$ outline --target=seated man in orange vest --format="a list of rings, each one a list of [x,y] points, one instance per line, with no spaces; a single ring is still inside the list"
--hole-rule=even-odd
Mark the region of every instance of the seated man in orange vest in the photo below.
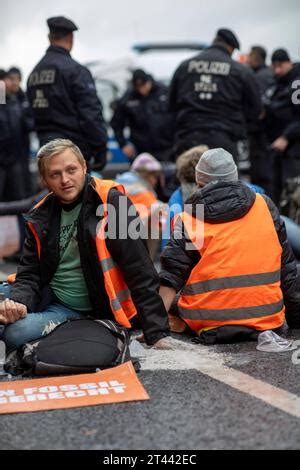
[[[280,328],[286,319],[289,327],[300,328],[300,293],[296,291],[297,270],[294,256],[287,240],[285,226],[274,203],[267,196],[257,194],[245,184],[238,180],[237,168],[231,154],[221,148],[204,151],[197,164],[195,177],[198,188],[186,202],[184,212],[178,215],[174,223],[172,236],[161,257],[162,269],[160,275],[161,286],[160,292],[168,312],[178,292],[179,294],[176,311],[180,318],[172,330],[180,330],[180,323],[189,327],[205,343],[237,341],[243,339],[255,339],[259,331]]]
[[[142,238],[130,237],[130,225],[139,220],[131,202],[124,194],[124,188],[113,181],[102,180],[88,176],[85,160],[79,148],[69,140],[56,139],[43,146],[38,153],[39,171],[45,184],[51,191],[26,216],[27,233],[23,253],[15,281],[10,286],[2,285],[2,293],[6,298],[0,304],[0,324],[5,325],[2,337],[9,351],[49,333],[55,326],[68,319],[83,318],[88,315],[101,319],[111,319],[127,328],[131,327],[132,320],[137,314],[147,343],[164,349],[169,331],[167,315],[161,298],[158,293],[159,279]],[[121,227],[123,237],[119,236]]]

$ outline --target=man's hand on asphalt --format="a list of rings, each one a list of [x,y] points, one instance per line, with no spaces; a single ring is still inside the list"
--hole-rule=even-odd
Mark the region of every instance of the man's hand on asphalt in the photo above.
[[[173,343],[172,345],[172,339],[169,335],[168,337],[162,338],[155,343],[152,347],[152,349],[165,350],[174,350],[175,348]]]
[[[26,317],[27,313],[27,308],[26,306],[22,304],[9,299],[5,299],[4,301],[0,303],[0,323],[5,324],[9,324],[14,323],[18,320]]]
[[[174,341],[172,337],[169,336],[162,338],[152,345],[147,347],[150,348],[162,350],[171,350],[175,349],[173,344],[171,343]],[[140,336],[135,339],[141,343],[145,344],[145,340],[144,335],[142,335]]]

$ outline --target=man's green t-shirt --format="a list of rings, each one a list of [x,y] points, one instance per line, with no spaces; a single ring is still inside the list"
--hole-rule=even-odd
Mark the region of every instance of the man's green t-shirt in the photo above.
[[[78,217],[81,209],[82,203],[78,203],[73,209],[67,211],[62,208],[59,238],[60,261],[56,271],[50,283],[50,285],[56,296],[63,304],[72,309],[82,311],[86,311],[91,310],[91,306],[84,276],[82,271],[77,236],[77,229]]]

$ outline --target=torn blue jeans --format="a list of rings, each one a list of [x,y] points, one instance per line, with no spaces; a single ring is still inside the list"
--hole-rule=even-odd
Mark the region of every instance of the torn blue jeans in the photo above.
[[[26,317],[6,326],[0,326],[0,339],[5,341],[7,353],[19,347],[23,344],[37,339],[48,334],[59,324],[71,319],[79,319],[86,318],[89,312],[81,312],[73,310],[59,303],[53,303],[48,306],[45,311],[33,313],[28,313]],[[9,298],[10,294],[10,288],[7,283],[1,284],[0,282],[0,294],[4,294],[5,298]]]

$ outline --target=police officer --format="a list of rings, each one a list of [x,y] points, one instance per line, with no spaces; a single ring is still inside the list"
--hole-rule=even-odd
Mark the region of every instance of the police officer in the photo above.
[[[11,80],[9,73],[0,69],[0,80],[5,83],[6,100],[5,104],[0,104],[0,201],[10,201],[19,200],[25,197],[24,176],[24,161],[27,157],[26,152],[26,138],[29,132],[33,131],[33,121],[27,101],[21,102],[16,95],[13,80]]]
[[[249,153],[250,161],[251,165],[250,170],[250,174],[251,182],[264,188],[264,189],[268,195],[272,196],[272,176],[270,170],[271,162],[267,146],[267,142],[263,122],[261,119],[257,119],[248,123]],[[254,74],[259,87],[261,98],[274,81],[274,75],[271,67],[266,65],[266,59],[267,53],[264,47],[257,45],[256,46],[252,46],[248,56],[248,64],[251,68]]]
[[[273,71],[277,81],[266,92],[264,98],[264,102],[266,113],[266,126],[267,136],[274,159],[274,191],[273,198],[278,204],[281,191],[287,179],[300,175],[300,102],[299,95],[300,73],[300,64],[293,64],[286,49],[278,49],[273,52],[271,59]]]
[[[50,31],[49,35],[50,45],[45,55],[33,70],[29,77],[27,85],[28,89],[28,95],[34,114],[36,128],[41,146],[54,138],[67,138],[76,143],[87,160],[92,164],[94,169],[102,169],[106,162],[106,142],[107,138],[106,129],[102,114],[102,105],[96,93],[94,81],[89,70],[74,60],[70,55],[73,44],[73,32],[79,29],[71,20],[61,16],[49,18],[47,22]]]
[[[182,63],[176,71],[173,77],[170,88],[169,104],[170,110],[176,113],[176,155],[194,146],[201,144],[205,144],[212,148],[221,147],[227,150],[236,158],[237,154],[236,142],[246,137],[245,118],[256,119],[261,111],[261,101],[257,84],[250,69],[230,58],[234,50],[239,48],[239,42],[234,33],[227,29],[219,29],[211,47],[201,52],[196,56]]]
[[[152,153],[159,161],[167,161],[172,159],[173,135],[173,117],[168,113],[167,104],[168,89],[165,85],[154,80],[154,78],[141,69],[137,69],[133,73],[131,85],[122,98],[117,102],[114,114],[111,123],[116,138],[122,150],[131,160],[137,155],[144,152]],[[124,130],[127,125],[130,130],[130,138],[128,143],[124,135]]]

